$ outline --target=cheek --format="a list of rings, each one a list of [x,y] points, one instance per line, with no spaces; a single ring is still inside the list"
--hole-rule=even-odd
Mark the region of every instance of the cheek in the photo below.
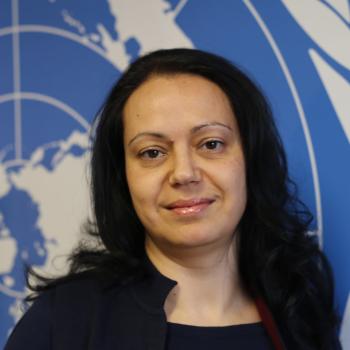
[[[126,166],[126,173],[128,185],[131,197],[133,201],[135,208],[141,208],[141,206],[152,203],[156,198],[160,180],[157,178],[156,174],[152,174],[141,170],[136,166],[131,164]]]
[[[149,231],[157,224],[159,216],[158,210],[159,184],[157,188],[157,181],[154,181],[154,177],[147,177],[143,175],[139,176],[134,176],[134,174],[128,178],[129,189],[132,201],[132,203],[138,217],[146,231]]]
[[[231,204],[236,207],[245,207],[246,203],[247,190],[246,187],[246,176],[244,162],[240,159],[232,162],[229,166],[230,170],[220,172],[224,175],[221,182],[226,185],[225,186],[224,190],[226,193],[228,201],[229,199],[232,203]]]

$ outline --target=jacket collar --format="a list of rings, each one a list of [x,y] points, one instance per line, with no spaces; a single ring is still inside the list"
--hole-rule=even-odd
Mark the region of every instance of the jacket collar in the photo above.
[[[139,280],[135,283],[131,284],[131,290],[137,302],[141,306],[149,312],[156,313],[164,313],[164,309],[163,309],[166,298],[171,290],[174,288],[177,282],[161,274],[152,263],[148,257],[146,256],[144,260],[144,270],[145,272],[143,278]]]
[[[134,283],[130,287],[132,293],[138,304],[146,311],[153,314],[162,314],[165,318],[164,305],[166,298],[171,290],[174,288],[177,282],[161,274],[146,255],[144,262],[145,273],[143,278]],[[285,350],[286,348],[272,314],[268,307],[261,297],[254,300],[255,302],[263,324],[276,350]]]

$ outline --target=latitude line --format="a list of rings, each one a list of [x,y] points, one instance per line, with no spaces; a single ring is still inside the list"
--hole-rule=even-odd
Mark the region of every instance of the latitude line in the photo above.
[[[70,116],[74,120],[82,127],[87,131],[90,130],[90,125],[88,121],[80,114],[74,109],[65,103],[53,97],[46,95],[38,93],[28,92],[23,92],[23,91],[16,94],[12,93],[0,95],[0,104],[5,103],[12,100],[18,99],[22,101],[23,100],[40,101],[38,102],[46,103],[52,106],[61,110]]]
[[[18,0],[12,0],[11,4],[13,33],[12,38],[13,69],[13,81],[15,98],[14,101],[14,132],[15,154],[15,159],[22,159],[22,109],[21,100],[19,96],[21,89],[21,82],[20,59],[20,44],[18,27],[19,23],[19,7]]]
[[[16,31],[19,33],[41,33],[59,36],[77,43],[89,49],[98,54],[102,57],[108,62],[118,69],[119,69],[117,63],[108,58],[104,50],[97,45],[89,41],[88,41],[76,34],[67,30],[63,30],[63,29],[45,25],[18,25],[17,28],[12,27],[5,27],[0,29],[0,37],[3,36],[12,34]]]

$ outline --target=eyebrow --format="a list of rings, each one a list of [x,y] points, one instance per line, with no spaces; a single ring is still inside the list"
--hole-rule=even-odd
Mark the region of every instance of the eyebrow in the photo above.
[[[190,130],[190,134],[193,134],[203,129],[204,128],[215,126],[220,126],[225,128],[231,131],[233,131],[233,129],[229,126],[225,124],[218,122],[211,122],[213,123],[208,123],[199,125],[194,127]],[[169,138],[164,134],[156,132],[146,131],[147,132],[142,132],[138,134],[131,139],[128,144],[128,146],[133,142],[140,137],[145,136],[150,136],[164,139]]]

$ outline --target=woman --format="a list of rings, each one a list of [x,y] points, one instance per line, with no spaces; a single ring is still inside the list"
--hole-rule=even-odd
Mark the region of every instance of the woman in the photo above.
[[[293,193],[293,186],[288,177],[286,159],[269,107],[261,93],[245,74],[223,58],[197,50],[173,49],[156,51],[135,61],[113,88],[98,118],[92,156],[92,188],[96,227],[89,232],[101,239],[101,248],[92,249],[82,246],[71,256],[71,270],[67,276],[54,280],[45,280],[33,289],[40,295],[16,328],[7,345],[6,350],[25,349],[189,349],[195,346],[205,349],[219,348],[270,349],[340,349],[336,334],[337,321],[333,303],[333,284],[329,265],[314,240],[307,233],[311,215]]]

